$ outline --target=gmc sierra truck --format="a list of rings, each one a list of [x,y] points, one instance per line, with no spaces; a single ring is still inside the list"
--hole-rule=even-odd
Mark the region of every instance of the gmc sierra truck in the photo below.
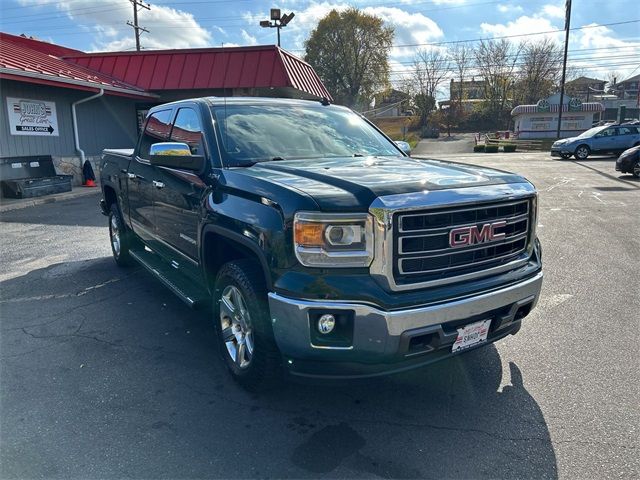
[[[285,374],[321,378],[349,378],[375,376],[414,368],[488,344],[516,332],[539,298],[542,282],[541,247],[536,236],[537,192],[533,185],[519,175],[481,167],[408,157],[397,145],[359,114],[326,101],[254,98],[199,98],[157,106],[149,111],[143,132],[134,150],[104,150],[101,167],[102,211],[107,215],[113,256],[118,265],[140,264],[190,306],[210,304],[220,352],[232,376],[248,389],[260,389]]]

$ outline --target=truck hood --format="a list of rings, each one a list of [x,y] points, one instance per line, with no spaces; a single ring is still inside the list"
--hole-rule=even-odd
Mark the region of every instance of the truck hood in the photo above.
[[[356,157],[279,161],[260,163],[246,169],[246,173],[305,193],[313,198],[322,210],[366,210],[378,196],[466,187],[526,182],[523,177],[506,172],[482,167],[435,160],[399,157]]]

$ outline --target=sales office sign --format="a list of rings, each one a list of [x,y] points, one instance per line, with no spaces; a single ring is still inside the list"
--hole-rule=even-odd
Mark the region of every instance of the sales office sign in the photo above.
[[[8,109],[10,130],[12,135],[58,136],[59,134],[55,102],[7,97],[7,103]]]

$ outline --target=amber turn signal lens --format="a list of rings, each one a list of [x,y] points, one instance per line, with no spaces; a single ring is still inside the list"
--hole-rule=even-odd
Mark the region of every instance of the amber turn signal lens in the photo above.
[[[325,225],[316,223],[297,222],[295,225],[294,239],[296,244],[304,246],[324,246],[323,233]]]

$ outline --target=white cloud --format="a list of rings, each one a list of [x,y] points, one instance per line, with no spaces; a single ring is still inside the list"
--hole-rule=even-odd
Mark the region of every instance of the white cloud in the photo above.
[[[548,4],[542,7],[542,13],[546,16],[551,18],[555,18],[564,19],[565,17],[565,8],[561,6],[550,4]]]
[[[540,32],[548,32],[558,30],[558,27],[553,25],[549,19],[537,16],[525,16],[517,17],[517,20],[510,21],[505,24],[496,24],[482,23],[480,27],[483,34],[497,37],[521,35],[525,35]],[[535,38],[540,38],[547,36],[559,41],[562,35],[557,32],[543,35],[536,35]],[[526,35],[521,39],[526,40]]]
[[[56,8],[65,14],[81,28],[88,28],[94,33],[95,39],[92,50],[126,50],[135,47],[134,33],[132,27],[126,27],[126,22],[132,20],[132,4],[127,0],[111,0],[104,9],[104,4],[90,0],[63,0],[56,3]],[[142,9],[138,12],[139,25],[149,30],[149,33],[142,33],[141,44],[146,49],[181,48],[204,47],[212,44],[212,34],[200,25],[191,13],[166,6],[152,5],[150,10]],[[20,4],[32,6],[51,4],[51,0],[20,0]]]
[[[420,13],[411,13],[396,7],[365,7],[361,9],[366,13],[378,16],[389,26],[393,26],[395,33],[394,44],[401,45],[410,45],[421,44],[436,41],[444,36],[442,29],[430,18]],[[296,17],[282,32],[282,46],[302,56],[304,48],[304,42],[320,20],[332,10],[342,11],[351,7],[345,3],[333,3],[324,2],[310,4],[306,9],[296,12]],[[390,54],[392,58],[399,58],[409,54],[414,55],[416,47],[410,48],[393,48]],[[255,24],[264,18],[264,12],[257,13],[247,12],[243,16],[244,20],[251,24]]]
[[[524,11],[523,7],[519,5],[507,4],[499,4],[497,7],[498,11],[502,13],[506,13],[517,14],[521,13]]]
[[[246,45],[256,45],[259,43],[258,42],[255,36],[250,35],[246,30],[242,29],[241,36]]]

